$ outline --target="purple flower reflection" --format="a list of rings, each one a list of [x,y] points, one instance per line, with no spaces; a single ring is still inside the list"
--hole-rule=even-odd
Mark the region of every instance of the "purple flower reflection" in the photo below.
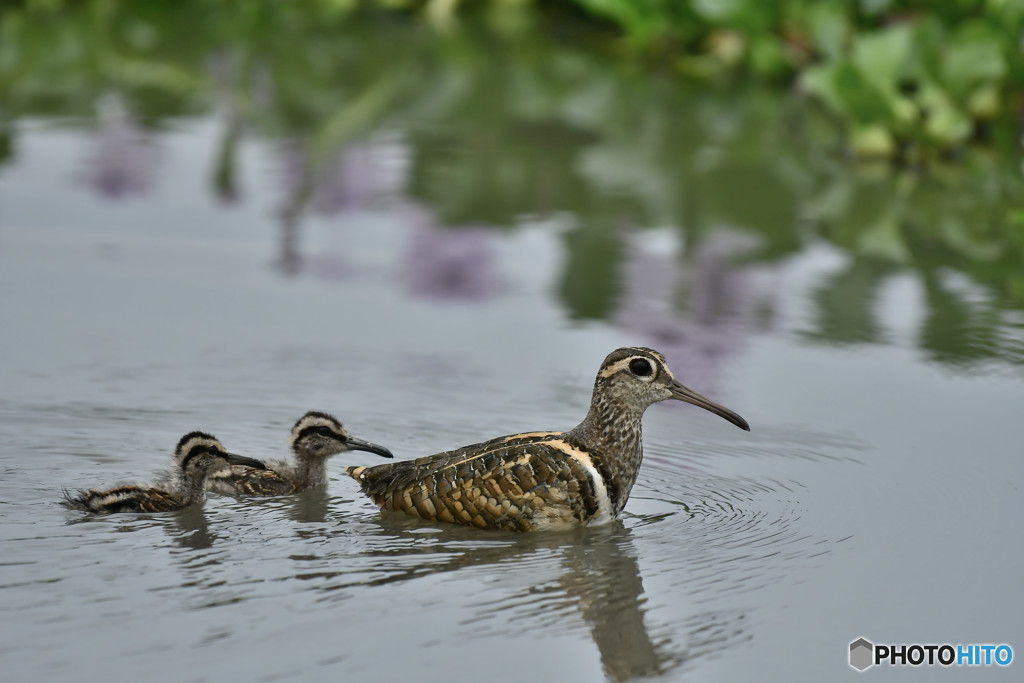
[[[497,270],[493,247],[496,236],[491,230],[481,227],[459,227],[447,228],[438,226],[426,208],[412,206],[405,208],[413,229],[403,271],[403,275],[407,289],[412,296],[434,300],[480,302],[491,298],[504,288]]]
[[[353,273],[353,267],[337,252],[326,251],[302,257],[299,268],[306,273],[318,279],[333,281],[343,281],[349,279]]]
[[[332,216],[348,211],[365,209],[377,202],[392,202],[400,198],[406,179],[408,164],[408,152],[404,143],[398,135],[393,133],[381,133],[365,141],[354,142],[339,149],[322,155],[311,151],[297,142],[280,148],[285,193],[291,203],[295,197],[308,198],[308,206],[317,214]]]
[[[304,270],[324,279],[340,280],[349,277],[354,269],[339,255],[304,256],[300,251],[300,226],[307,211],[312,210],[322,215],[342,216],[369,209],[377,202],[396,203],[405,184],[408,156],[406,145],[398,135],[382,133],[368,140],[357,142],[325,154],[313,152],[298,139],[276,147],[284,196],[280,210],[282,229],[282,242],[279,266],[287,275],[295,275]]]
[[[161,156],[151,136],[140,126],[119,97],[114,94],[101,98],[97,105],[98,123],[93,147],[84,160],[84,169],[79,175],[80,181],[101,195],[113,199],[119,199],[148,192],[153,186]]]
[[[312,207],[315,212],[325,215],[333,215],[350,208],[363,208],[376,201],[397,199],[404,187],[408,163],[408,152],[396,135],[381,135],[369,141],[351,144],[344,149],[340,157],[323,166],[314,186]]]
[[[696,247],[691,260],[681,261],[675,244],[645,242],[643,234],[635,236],[630,245],[624,269],[624,290],[612,321],[615,325],[638,335],[643,342],[663,352],[672,366],[677,367],[681,380],[702,392],[715,392],[727,360],[738,353],[751,333],[770,323],[775,307],[775,272],[758,266],[737,263],[738,258],[756,247],[759,241],[751,235],[720,229],[710,234]]]

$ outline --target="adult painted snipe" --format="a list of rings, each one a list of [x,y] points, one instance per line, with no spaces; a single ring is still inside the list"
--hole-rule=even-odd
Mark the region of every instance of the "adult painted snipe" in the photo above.
[[[662,354],[646,347],[619,348],[607,356],[598,371],[588,415],[578,426],[566,432],[530,432],[511,435],[422,458],[370,467],[348,467],[346,472],[358,481],[363,491],[384,510],[397,511],[429,520],[514,531],[552,530],[607,523],[621,512],[637,477],[642,458],[641,420],[646,408],[656,402],[669,399],[681,400],[702,407],[749,431],[748,423],[739,415],[684,386],[671,373]]]

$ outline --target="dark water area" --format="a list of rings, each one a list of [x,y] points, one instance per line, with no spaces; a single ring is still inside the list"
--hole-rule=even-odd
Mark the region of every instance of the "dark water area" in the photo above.
[[[656,68],[619,61],[567,24],[524,26],[500,16],[444,34],[412,22],[300,10],[292,3],[224,16],[192,3],[139,9],[81,7],[49,22],[0,11],[0,621],[0,657],[5,681],[143,679],[160,681],[277,680],[835,680],[860,676],[847,665],[848,644],[861,635],[877,643],[1005,643],[1024,648],[1019,606],[1024,348],[1024,169],[1016,145],[999,138],[921,170],[851,164],[832,122],[796,92],[747,84],[688,84]],[[750,434],[692,406],[655,404],[645,416],[645,462],[621,520],[580,532],[518,536],[431,525],[380,514],[342,470],[373,456],[355,452],[334,458],[328,490],[261,500],[218,497],[179,513],[90,517],[59,508],[60,490],[147,479],[168,465],[176,439],[191,429],[211,430],[231,451],[262,458],[283,456],[291,423],[308,409],[331,411],[356,435],[411,458],[513,432],[571,428],[586,414],[594,374],[606,353],[623,344],[657,347],[686,384],[744,415]],[[963,667],[873,670],[871,676],[960,679]]]

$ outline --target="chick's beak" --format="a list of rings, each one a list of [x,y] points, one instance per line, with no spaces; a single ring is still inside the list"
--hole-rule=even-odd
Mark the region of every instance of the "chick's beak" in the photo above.
[[[389,459],[394,457],[390,450],[382,446],[350,436],[345,442],[349,450],[360,450],[374,453]]]
[[[230,465],[237,465],[265,471],[266,467],[262,461],[247,457],[229,453],[224,456],[225,458]]]

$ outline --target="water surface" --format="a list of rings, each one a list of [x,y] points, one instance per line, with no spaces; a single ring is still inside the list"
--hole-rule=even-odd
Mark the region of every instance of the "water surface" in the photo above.
[[[70,52],[20,51],[32,68],[8,87],[4,166],[0,166],[0,507],[0,656],[7,680],[109,680],[111,667],[153,680],[392,680],[403,677],[498,680],[831,680],[856,675],[845,663],[849,641],[1024,643],[1018,614],[1022,464],[1018,423],[1024,401],[1024,306],[1020,159],[996,147],[927,173],[849,166],[830,146],[830,124],[798,99],[753,89],[695,88],[658,74],[625,73],[596,52],[467,29],[442,41],[403,25],[345,27],[351,42],[332,41],[331,24],[283,23],[296,53],[250,52],[266,30],[253,25],[235,44],[205,33],[176,43],[178,24],[113,12],[104,21],[127,42],[110,42],[106,71]],[[594,374],[605,353],[622,344],[658,347],[683,381],[748,418],[750,434],[692,406],[659,404],[645,417],[645,462],[622,519],[606,527],[563,534],[495,535],[382,517],[341,472],[370,454],[339,455],[327,490],[262,501],[212,497],[204,507],[172,514],[89,517],[58,508],[60,489],[144,479],[165,466],[181,433],[206,428],[234,451],[261,458],[282,455],[291,423],[309,408],[334,412],[356,434],[409,458],[516,431],[570,428],[585,415]],[[65,43],[95,50],[85,19],[66,25]],[[32,26],[12,23],[7,37],[35,46]]]

